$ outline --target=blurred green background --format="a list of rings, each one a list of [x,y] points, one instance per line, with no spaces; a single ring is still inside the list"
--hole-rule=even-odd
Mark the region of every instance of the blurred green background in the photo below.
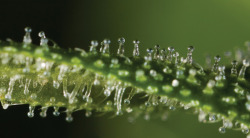
[[[172,46],[184,56],[186,55],[186,47],[193,44],[196,48],[193,55],[195,60],[203,65],[206,53],[214,56],[218,54],[223,55],[223,52],[234,49],[235,46],[243,46],[244,42],[250,39],[250,1],[246,0],[211,0],[207,1],[195,0],[181,0],[177,1],[169,0],[156,0],[152,1],[140,0],[74,0],[69,1],[57,0],[46,0],[40,1],[22,0],[0,0],[0,38],[5,39],[9,37],[20,42],[24,33],[22,29],[26,26],[31,26],[35,33],[32,34],[35,43],[38,43],[37,33],[41,30],[45,31],[48,37],[53,39],[61,46],[65,48],[74,47],[80,47],[87,50],[89,45],[89,40],[95,39],[100,41],[105,38],[110,38],[112,41],[111,49],[114,53],[118,48],[117,38],[122,36],[126,38],[126,55],[132,56],[132,40],[137,39],[141,41],[140,49],[143,55],[147,47],[152,47],[156,44],[160,44],[163,49]],[[47,118],[44,119],[37,116],[33,119],[29,119],[26,115],[28,108],[27,106],[20,107],[10,107],[10,109],[0,111],[1,137],[67,137],[120,138],[189,138],[223,138],[246,137],[239,131],[228,130],[226,134],[219,134],[218,129],[223,123],[209,124],[203,124],[198,122],[198,116],[181,112],[172,112],[166,122],[159,119],[154,119],[147,121],[142,118],[138,119],[134,124],[129,123],[126,116],[112,118],[107,116],[98,118],[96,113],[91,118],[86,118],[83,111],[74,113],[74,122],[69,124],[64,121],[64,114],[57,118],[52,116],[50,111]],[[223,59],[225,63],[229,64],[231,62]]]

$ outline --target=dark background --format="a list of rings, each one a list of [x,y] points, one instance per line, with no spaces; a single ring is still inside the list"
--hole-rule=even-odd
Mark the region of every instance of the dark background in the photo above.
[[[117,47],[117,38],[123,36],[126,38],[126,55],[132,55],[132,40],[137,39],[141,40],[141,53],[145,53],[145,49],[157,43],[166,48],[171,45],[185,55],[187,46],[194,45],[196,48],[194,55],[194,59],[202,64],[204,61],[204,56],[208,53],[212,56],[219,54],[231,49],[236,46],[242,46],[244,42],[250,38],[250,28],[249,24],[250,20],[250,2],[243,0],[211,0],[206,2],[198,0],[183,1],[161,0],[152,1],[136,0],[104,0],[100,1],[94,0],[73,0],[69,1],[57,0],[0,0],[0,39],[4,40],[10,38],[16,41],[22,41],[24,33],[24,27],[29,26],[33,28],[32,37],[34,43],[39,44],[39,39],[37,35],[40,30],[45,32],[47,37],[52,39],[58,43],[62,48],[80,47],[87,50],[91,39],[101,40],[108,37],[112,40],[111,51],[116,51]],[[46,118],[39,117],[39,109],[36,110],[35,117],[31,119],[27,117],[28,107],[26,104],[21,106],[13,106],[6,110],[0,109],[0,138],[9,137],[59,137],[63,138],[76,137],[97,137],[101,138],[120,137],[141,137],[145,138],[154,137],[183,138],[181,137],[201,137],[205,138],[216,137],[245,137],[241,132],[237,132],[230,130],[224,135],[219,134],[218,129],[222,124],[221,123],[211,124],[202,124],[198,122],[197,115],[176,112],[171,114],[167,121],[163,121],[156,119],[146,121],[141,118],[134,124],[130,124],[127,120],[127,116],[117,117],[113,118],[108,116],[99,117],[95,114],[89,118],[84,117],[85,112],[81,111],[74,113],[74,121],[70,123],[65,122],[65,114],[60,115],[60,117],[53,117],[51,108]],[[222,60],[222,62],[228,63],[231,61]]]

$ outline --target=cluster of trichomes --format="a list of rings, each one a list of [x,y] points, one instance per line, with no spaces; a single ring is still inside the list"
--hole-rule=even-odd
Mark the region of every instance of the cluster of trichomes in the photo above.
[[[188,52],[186,57],[180,57],[173,47],[169,47],[165,50],[156,45],[154,49],[147,48],[147,56],[141,57],[139,53],[139,40],[132,41],[134,44],[133,57],[126,57],[124,54],[124,48],[125,38],[118,38],[119,47],[116,55],[109,52],[110,40],[104,39],[99,49],[97,41],[91,41],[90,51],[86,52],[82,49],[78,48],[66,50],[62,49],[55,45],[49,47],[48,40],[43,32],[39,32],[40,42],[40,46],[33,45],[30,35],[32,29],[26,26],[24,38],[22,43],[17,43],[12,41],[0,42],[0,98],[3,108],[6,109],[11,105],[22,104],[29,104],[29,109],[28,116],[33,118],[35,107],[41,107],[40,116],[46,117],[48,107],[53,107],[55,116],[60,115],[61,108],[65,109],[67,121],[72,121],[72,113],[77,110],[86,110],[86,116],[90,116],[92,112],[115,113],[115,115],[120,115],[124,113],[130,113],[135,118],[143,114],[145,119],[149,119],[151,115],[160,115],[164,120],[168,111],[178,109],[192,110],[197,113],[200,122],[214,122],[223,121],[223,126],[219,128],[220,133],[225,133],[226,128],[239,129],[246,134],[249,132],[250,122],[250,95],[249,90],[250,72],[247,68],[250,64],[248,54],[243,51],[238,51],[238,61],[234,60],[228,65],[223,66],[219,64],[220,56],[216,56],[214,65],[208,69],[204,69],[198,64],[193,61],[192,54],[194,47],[188,47]]]

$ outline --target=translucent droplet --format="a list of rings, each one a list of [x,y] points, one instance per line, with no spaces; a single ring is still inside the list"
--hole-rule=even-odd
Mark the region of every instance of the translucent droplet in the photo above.
[[[212,122],[216,121],[217,119],[216,115],[210,115],[209,117],[209,121]]]
[[[33,30],[29,27],[25,27],[24,31],[25,29],[25,32],[31,33],[32,31]]]
[[[242,131],[243,134],[248,134],[249,133],[249,129],[247,128],[243,128]]]
[[[179,85],[179,81],[175,79],[172,81],[172,86],[174,87],[178,87]]]
[[[116,115],[118,116],[123,115],[123,112],[121,110],[117,110]]]
[[[129,105],[130,104],[130,100],[127,98],[128,99],[124,99],[124,104]]]
[[[124,77],[128,76],[130,74],[129,71],[125,70],[118,70],[118,75]]]
[[[104,91],[104,95],[107,97],[109,97],[111,95],[111,91],[109,89],[105,89]]]
[[[88,98],[86,95],[82,95],[84,96],[82,97],[84,102],[87,102]]]
[[[87,103],[91,104],[93,102],[93,98],[89,97],[87,99]]]
[[[92,40],[91,43],[91,45],[96,47],[97,45],[98,47],[98,41],[96,40]]]
[[[139,44],[141,42],[138,40],[134,40],[133,43],[135,44]]]
[[[59,116],[60,114],[60,112],[56,111],[54,111],[53,114],[55,116]]]
[[[193,46],[189,46],[188,49],[189,52],[193,52],[194,51],[194,47]]]
[[[31,99],[34,100],[38,97],[37,96],[35,93],[32,93],[30,96]]]
[[[196,74],[196,70],[194,69],[190,69],[189,72],[190,75],[195,76]]]
[[[59,81],[54,80],[53,83],[53,87],[57,89],[61,86],[60,85]]]
[[[59,108],[60,107],[54,107],[54,110],[53,115],[55,116],[59,116],[60,115]]]
[[[92,115],[92,111],[90,110],[86,110],[85,116],[88,117],[90,117]]]
[[[100,85],[101,83],[99,79],[99,75],[97,74],[95,74],[95,81],[94,79],[93,85]],[[85,87],[84,88],[85,90]]]
[[[72,122],[73,121],[73,117],[71,115],[67,115],[65,119],[67,122]]]
[[[125,38],[122,37],[118,39],[118,43],[120,43],[124,44],[125,42]]]
[[[45,33],[42,31],[38,33],[38,36],[41,37],[45,38]]]
[[[27,116],[30,118],[34,117],[34,113],[33,112],[29,112],[28,111]]]
[[[226,128],[224,127],[220,127],[219,130],[219,132],[223,134],[226,133]]]
[[[119,62],[120,61],[116,58],[112,58],[111,61],[112,64],[118,64]]]
[[[50,103],[55,103],[56,99],[55,97],[50,97],[50,101],[49,99]]]
[[[95,85],[100,85],[100,80],[99,82],[98,78],[96,78],[93,83]]]
[[[5,99],[10,101],[12,98],[12,97],[8,92],[5,96]]]
[[[176,78],[184,78],[185,77],[184,72],[184,70],[180,68],[177,68],[176,73]]]
[[[172,73],[172,69],[170,69],[167,65],[163,70],[164,73],[168,74]]]
[[[151,69],[150,71],[150,75],[154,77],[158,74],[157,73],[155,70]]]
[[[112,104],[112,101],[107,101],[106,105],[108,106],[112,106],[113,102]]]
[[[152,104],[153,106],[157,106],[158,105],[158,101],[153,101]]]
[[[232,128],[233,127],[233,123],[229,120],[223,120],[223,126],[226,128]]]
[[[111,61],[110,68],[119,68],[120,64],[119,66],[119,60],[116,58],[112,58]]]
[[[172,105],[168,107],[170,108],[168,109],[172,110],[176,110],[176,107]]]
[[[72,122],[73,121],[72,112],[73,111],[67,110],[66,115],[65,121],[66,120],[68,122]]]
[[[174,50],[174,47],[168,47],[169,52],[174,52],[175,48]]]
[[[219,62],[221,59],[222,58],[218,55],[214,57],[215,62]]]
[[[110,39],[105,39],[103,40],[104,46],[106,44],[110,44],[111,43]]]
[[[219,66],[218,69],[221,73],[222,72],[225,70],[225,66]]]
[[[148,101],[146,101],[145,104],[146,107],[150,107],[151,105],[152,104]]]
[[[207,87],[212,88],[215,86],[215,81],[213,80],[209,80],[207,84]]]

